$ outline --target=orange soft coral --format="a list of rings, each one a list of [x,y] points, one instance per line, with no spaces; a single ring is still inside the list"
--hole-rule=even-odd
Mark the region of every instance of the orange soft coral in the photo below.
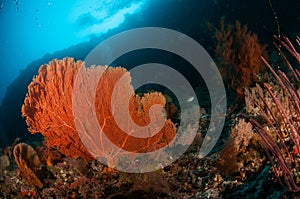
[[[79,69],[85,65],[80,61],[75,62],[74,59],[68,58],[61,60],[54,60],[40,68],[38,76],[34,78],[32,83],[28,86],[28,93],[22,107],[22,112],[31,133],[39,132],[45,136],[48,147],[57,147],[59,151],[69,157],[76,158],[80,156],[87,160],[94,158],[95,155],[101,155],[101,143],[96,143],[98,154],[91,154],[84,146],[81,141],[74,122],[74,118],[72,108],[72,97],[74,82]],[[97,72],[97,70],[104,71],[98,83],[95,99],[95,104],[89,106],[95,106],[97,114],[97,118],[101,128],[108,138],[117,146],[127,151],[138,152],[149,152],[166,145],[175,137],[176,127],[170,120],[166,120],[165,124],[159,133],[149,138],[137,138],[129,135],[122,131],[115,122],[113,112],[112,114],[111,100],[113,89],[119,79],[125,75],[124,86],[116,92],[121,100],[119,106],[126,102],[124,97],[133,92],[133,88],[130,84],[131,78],[129,73],[124,68],[116,67],[118,68],[96,66],[83,71],[87,73]],[[133,121],[138,125],[146,125],[150,122],[149,117],[149,108],[154,104],[165,105],[165,99],[161,93],[150,93],[140,97],[136,95],[131,95],[129,103],[129,111]],[[83,92],[81,97],[83,101],[86,99]],[[123,123],[128,122],[127,118],[124,118]],[[96,137],[98,132],[93,132]],[[88,112],[85,108],[82,112]],[[89,133],[82,132],[84,135]],[[89,82],[84,80],[87,84]]]

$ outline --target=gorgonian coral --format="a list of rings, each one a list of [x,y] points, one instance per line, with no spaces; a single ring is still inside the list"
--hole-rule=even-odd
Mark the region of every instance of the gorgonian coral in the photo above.
[[[62,60],[52,60],[49,64],[41,66],[38,72],[38,74],[29,85],[27,94],[22,107],[22,113],[24,118],[25,116],[29,131],[34,134],[38,132],[42,134],[46,138],[46,142],[49,147],[57,147],[59,151],[65,154],[66,156],[76,158],[80,156],[86,159],[92,159],[92,157],[86,149],[81,143],[79,136],[77,134],[73,118],[72,107],[72,91],[73,83],[79,68],[83,66],[83,62],[79,61],[76,62],[72,59],[66,59]]]
[[[167,145],[175,136],[176,132],[176,127],[170,120],[166,120],[162,129],[156,134],[147,138],[138,138],[134,137],[120,129],[114,118],[111,101],[113,89],[122,76],[123,82],[122,86],[117,91],[118,103],[114,108],[122,105],[128,103],[124,97],[130,95],[129,106],[129,112],[132,119],[137,125],[147,125],[150,121],[148,114],[152,105],[157,104],[164,106],[166,102],[164,96],[160,93],[155,92],[146,94],[142,97],[134,94],[133,89],[130,83],[131,79],[130,75],[125,69],[120,67],[114,68],[106,66],[98,66],[85,69],[84,63],[80,61],[75,62],[73,58],[66,58],[62,60],[53,60],[49,64],[41,66],[38,74],[33,80],[28,87],[28,92],[22,107],[22,112],[31,133],[35,133],[39,132],[46,138],[46,142],[49,147],[55,147],[61,152],[69,157],[76,158],[80,156],[87,160],[103,155],[102,152],[105,143],[100,143],[89,142],[96,147],[97,154],[91,154],[82,143],[75,124],[75,119],[72,101],[72,96],[74,88],[74,83],[81,68],[86,74],[82,76],[87,78],[89,74],[103,72],[101,77],[98,81],[95,98],[95,104],[91,104],[87,97],[90,93],[83,89],[80,95],[76,96],[78,101],[82,104],[89,103],[88,106],[79,106],[78,113],[82,113],[82,116],[89,118],[90,110],[85,108],[95,106],[98,123],[108,139],[117,146],[127,151],[136,152],[148,152]],[[92,137],[99,138],[99,132],[79,132],[88,138]],[[89,87],[89,80],[84,78],[82,83]],[[161,115],[161,109],[156,109],[154,115]],[[125,127],[129,118],[121,118]]]
[[[256,34],[249,31],[246,25],[242,26],[240,22],[236,20],[235,25],[227,24],[226,26],[224,18],[223,20],[222,18],[219,29],[213,27],[214,31],[214,39],[216,39],[216,44],[215,53],[218,59],[219,65],[220,70],[222,75],[225,80],[229,81],[231,88],[235,89],[238,97],[244,97],[243,93],[243,89],[247,87],[256,82],[256,76],[264,67],[263,63],[260,57],[262,56],[267,57],[266,46],[264,45],[260,45],[258,37]]]
[[[31,184],[39,188],[43,188],[43,185],[37,174],[41,169],[42,165],[36,152],[31,146],[24,143],[19,143],[14,147],[14,151],[13,152],[16,163],[20,171],[22,176]]]
[[[275,72],[265,59],[262,59],[275,77],[277,82],[275,86],[267,83],[264,84],[265,93],[261,87],[247,94],[248,101],[252,103],[251,107],[257,109],[257,113],[264,119],[265,124],[260,123],[252,118],[250,118],[250,121],[264,142],[268,156],[273,164],[273,170],[280,183],[291,191],[296,192],[300,192],[300,159],[299,155],[300,149],[300,124],[299,126],[300,106],[299,84],[300,74],[298,69],[297,69],[300,63],[300,54],[296,47],[293,46],[289,39],[284,36],[282,41],[277,37],[275,37],[278,43],[275,44],[281,55],[291,70],[294,77],[289,77],[282,71]],[[293,68],[290,60],[286,57],[282,51],[280,46],[283,46],[296,60],[294,67]],[[297,36],[297,43],[300,47],[300,38]]]

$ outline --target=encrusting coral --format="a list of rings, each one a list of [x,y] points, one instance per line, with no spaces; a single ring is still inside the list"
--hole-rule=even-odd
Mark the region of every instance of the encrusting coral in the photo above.
[[[23,117],[26,117],[26,122],[29,127],[29,131],[34,134],[38,132],[42,134],[46,139],[46,143],[48,147],[55,147],[62,153],[68,157],[74,158],[81,157],[87,160],[96,158],[84,147],[81,141],[75,125],[72,107],[72,96],[75,78],[80,68],[85,67],[82,61],[75,62],[73,58],[66,58],[62,60],[52,60],[49,64],[41,66],[37,75],[33,80],[28,87],[28,91],[22,107],[22,111]],[[87,75],[99,71],[104,71],[97,85],[95,100],[95,107],[98,121],[102,129],[108,138],[117,146],[127,151],[144,152],[151,151],[166,145],[173,139],[176,133],[176,127],[170,120],[166,120],[164,126],[158,133],[151,137],[145,138],[138,138],[128,135],[119,128],[113,116],[111,104],[112,93],[116,84],[121,77],[125,81],[122,85],[121,89],[117,90],[117,97],[120,98],[118,106],[128,102],[123,101],[124,97],[131,93],[129,104],[129,112],[133,121],[138,125],[144,126],[150,122],[149,113],[150,107],[155,104],[165,106],[166,101],[163,95],[157,92],[144,94],[143,98],[134,94],[133,89],[130,83],[131,79],[130,74],[124,68],[118,67],[96,66],[84,70]],[[97,143],[97,151],[102,155],[99,143]],[[80,99],[84,100],[85,96],[83,92]],[[126,124],[128,117],[121,121]],[[86,112],[90,110],[83,109],[82,112]],[[90,82],[83,80],[87,84]],[[88,134],[84,131],[83,134]]]

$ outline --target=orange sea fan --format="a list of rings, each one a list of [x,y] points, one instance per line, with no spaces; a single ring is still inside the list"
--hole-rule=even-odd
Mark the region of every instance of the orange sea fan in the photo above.
[[[22,112],[31,133],[39,132],[45,136],[48,147],[57,147],[58,150],[69,157],[76,158],[80,156],[87,160],[103,155],[100,148],[106,144],[96,142],[96,148],[97,154],[91,154],[83,145],[75,125],[72,107],[72,96],[74,88],[74,82],[79,70],[83,68],[87,78],[88,75],[102,71],[103,73],[98,82],[95,98],[95,104],[88,104],[89,108],[95,106],[98,121],[101,128],[109,140],[117,146],[127,151],[136,152],[149,152],[167,145],[175,136],[176,132],[176,127],[170,120],[166,120],[162,129],[156,134],[147,138],[137,138],[132,136],[121,130],[114,119],[112,108],[118,108],[128,103],[126,96],[129,97],[129,112],[133,121],[140,126],[146,126],[150,121],[149,115],[149,110],[152,105],[157,104],[165,107],[165,97],[160,93],[152,93],[146,94],[142,97],[134,95],[133,89],[130,83],[131,79],[130,75],[124,68],[118,67],[117,68],[98,66],[84,69],[84,63],[80,61],[75,62],[73,58],[66,58],[62,60],[53,60],[47,65],[41,66],[38,76],[36,76],[28,87],[28,92],[22,107]],[[122,76],[124,82],[121,88],[116,91],[119,100],[115,107],[111,107],[111,101],[113,89]],[[90,103],[85,95],[93,95],[87,91],[79,96],[79,103]],[[84,117],[89,118],[89,110],[79,106],[80,112],[82,112]],[[93,134],[87,137],[93,136],[99,138],[99,132],[92,132]],[[127,124],[129,118],[122,118],[122,123]],[[157,112],[153,115],[161,115],[161,109],[155,109]],[[81,132],[81,134],[87,135],[91,132]],[[89,84],[88,79],[84,79],[83,82]]]
[[[149,135],[148,139],[134,137],[127,134],[137,129],[130,125],[130,119],[132,119],[135,124],[142,127],[147,125],[151,122],[159,121],[163,119],[158,117],[160,112],[157,110],[154,121],[150,121],[149,112],[150,108],[154,105],[160,105],[164,107],[166,103],[165,97],[161,93],[155,92],[151,93],[147,93],[142,97],[134,94],[134,90],[130,83],[131,79],[130,74],[123,68],[109,68],[104,71],[98,85],[96,93],[96,108],[97,118],[99,123],[109,140],[113,142],[118,147],[131,152],[141,153],[150,152],[165,146],[174,138],[176,129],[174,124],[170,120],[166,120],[165,124],[160,132],[152,136]],[[121,87],[115,91],[115,96],[117,100],[114,107],[111,106],[112,94],[118,80],[121,81]],[[124,110],[118,116],[121,120],[118,125],[115,121],[117,116],[113,115],[113,108],[120,110]],[[128,109],[131,117],[126,117]],[[125,126],[125,129],[120,129],[119,125]],[[143,130],[151,132],[150,127]],[[159,124],[155,123],[154,127],[159,126]],[[105,94],[104,96],[103,90],[105,90]],[[129,104],[127,103],[129,98]]]
[[[87,160],[93,158],[82,144],[78,135],[77,134],[73,118],[72,107],[72,91],[73,83],[79,68],[83,66],[83,62],[79,61],[75,62],[74,59],[68,58],[61,60],[52,60],[49,64],[41,66],[38,72],[38,74],[29,85],[27,94],[22,107],[22,113],[23,117],[26,117],[26,122],[29,127],[28,130],[33,134],[39,132],[46,138],[46,142],[49,147],[57,147],[59,151],[60,151],[69,157],[76,158],[80,156]]]

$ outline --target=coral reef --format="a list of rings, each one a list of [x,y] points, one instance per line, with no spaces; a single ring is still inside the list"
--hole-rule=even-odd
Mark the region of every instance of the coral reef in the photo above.
[[[54,60],[40,68],[39,72],[28,87],[28,92],[22,108],[22,112],[31,133],[41,133],[45,138],[44,145],[37,147],[37,154],[30,145],[22,143],[15,145],[13,153],[16,162],[9,158],[9,150],[4,151],[0,150],[0,197],[7,198],[171,198],[221,198],[244,197],[250,193],[258,198],[264,198],[270,195],[275,198],[292,197],[297,195],[288,192],[277,184],[268,189],[274,182],[270,169],[274,171],[279,182],[293,192],[298,191],[299,181],[299,140],[297,136],[299,117],[298,87],[281,72],[279,76],[270,68],[279,83],[271,82],[275,79],[261,77],[261,81],[269,81],[262,86],[258,85],[245,91],[247,113],[251,115],[250,124],[244,114],[235,114],[229,111],[225,130],[230,133],[224,148],[220,150],[220,143],[217,144],[212,153],[202,159],[197,156],[211,115],[205,110],[192,107],[185,112],[180,112],[172,101],[165,98],[162,93],[156,92],[135,94],[131,84],[130,73],[122,67],[95,66],[86,69],[83,62],[68,58],[61,60]],[[103,165],[94,159],[94,155],[83,145],[74,121],[72,98],[75,79],[82,68],[85,76],[80,86],[89,87],[88,79],[99,72],[103,72],[97,84],[94,104],[90,103],[88,96],[90,89],[82,92],[79,99],[85,106],[79,108],[88,119],[90,107],[95,106],[96,118],[108,139],[122,150],[139,153],[151,152],[167,145],[176,135],[180,135],[184,146],[190,144],[189,131],[197,131],[196,139],[183,156],[170,165],[151,173],[139,174],[124,173]],[[218,56],[224,59],[219,62],[225,67],[230,66],[231,73],[226,74],[229,79],[238,74],[245,76],[236,82],[232,78],[230,83],[238,93],[256,81],[257,73],[261,68],[257,59],[252,57],[255,49],[262,55],[265,48],[258,44],[257,36],[248,32],[247,27],[243,27],[237,22],[235,28],[221,23],[221,30],[218,34]],[[130,118],[138,125],[144,127],[161,117],[167,118],[161,130],[150,138],[138,138],[125,133],[131,131]],[[121,114],[121,123],[126,129],[121,128],[115,120],[114,110],[126,107],[130,117]],[[96,146],[97,155],[108,159],[110,155],[103,152],[105,145],[98,145],[96,140],[92,139],[88,144]],[[180,115],[187,119],[187,123],[181,123],[182,131],[178,133],[173,121],[178,119]],[[287,39],[279,44],[285,46],[297,59],[298,55]],[[193,111],[200,111],[199,127],[190,116]],[[262,146],[267,149],[267,154],[273,164],[272,168],[266,163],[265,153],[262,153]],[[166,152],[157,153],[157,159],[173,158]],[[300,73],[289,65],[297,82]],[[245,45],[237,51],[233,51],[236,45]],[[113,96],[117,98],[119,103],[112,105]],[[159,105],[160,109],[152,109],[153,105]],[[82,131],[84,135],[91,136],[88,131]],[[120,80],[122,86],[115,89]],[[234,123],[233,127],[228,123]]]
[[[257,198],[266,198],[270,196],[274,198],[292,198],[297,196],[286,192],[279,186],[273,185],[269,165],[261,170],[249,170],[249,178],[227,178],[221,174],[218,168],[218,164],[220,160],[217,153],[205,157],[200,159],[197,155],[198,147],[198,143],[194,143],[191,147],[195,150],[189,150],[171,165],[154,172],[143,174],[132,174],[117,171],[105,166],[96,160],[85,161],[84,159],[62,158],[54,162],[46,168],[55,176],[50,178],[49,175],[43,176],[43,189],[38,189],[27,182],[23,177],[18,175],[18,170],[8,168],[14,168],[14,161],[10,161],[10,166],[3,171],[3,177],[0,175],[0,197],[7,198],[112,198],[179,198],[218,198],[247,197],[249,194],[257,196]],[[251,164],[244,167],[250,168]],[[0,155],[4,154],[0,149]]]
[[[0,199],[5,198],[39,199],[44,198],[106,198],[110,199],[123,198],[282,198],[299,198],[300,182],[300,151],[299,123],[300,119],[299,60],[299,46],[292,46],[290,41],[280,34],[288,31],[289,35],[299,34],[298,19],[297,5],[285,2],[233,1],[196,1],[168,0],[162,5],[160,1],[143,8],[143,17],[127,16],[125,21],[116,28],[111,29],[99,36],[92,36],[89,41],[52,54],[47,54],[41,59],[32,62],[7,89],[7,95],[0,106],[0,157]],[[146,49],[130,52],[114,61],[114,64],[130,68],[145,63],[159,63],[172,66],[188,80],[197,94],[200,110],[191,104],[186,111],[182,111],[177,99],[169,89],[151,84],[138,88],[135,93],[131,85],[131,77],[128,71],[122,67],[93,66],[86,69],[82,61],[92,49],[102,41],[114,34],[131,27],[142,27],[145,22],[171,28],[186,34],[201,44],[205,49],[214,48],[213,56],[221,71],[228,89],[226,97],[228,104],[224,128],[217,143],[207,156],[199,158],[199,153],[203,141],[209,141],[213,138],[206,135],[208,128],[215,129],[211,113],[220,107],[211,107],[211,93],[200,76],[185,59],[172,53],[157,49]],[[145,166],[157,169],[154,173],[126,173],[113,168],[112,156],[117,157],[122,166]],[[276,39],[279,52],[273,53],[269,61],[261,60],[260,56],[266,57],[266,47],[258,41],[267,42],[273,38],[265,39],[275,32],[284,40]],[[84,117],[78,119],[79,114],[74,114],[74,96],[78,75],[82,69],[84,78],[79,86],[83,87],[78,98],[83,107],[77,106]],[[214,36],[212,41],[206,26],[206,20],[219,23],[219,17],[224,14],[228,20],[241,20],[228,25],[222,20],[219,28],[213,28]],[[81,130],[77,125],[84,119],[90,120],[95,115],[95,123],[101,127],[104,134],[93,131],[84,124]],[[181,156],[175,159],[169,147],[164,151],[155,151],[165,146],[170,146],[171,139],[175,150],[189,147]],[[131,120],[151,136],[140,138],[130,124]],[[128,152],[139,154],[156,152],[154,157],[144,157],[133,159],[124,155]],[[101,71],[102,75],[96,85],[95,93],[91,92],[90,80]],[[152,134],[152,127],[161,126],[154,122],[163,118],[164,123],[158,133]],[[102,142],[103,137],[111,141],[118,150],[110,150],[106,141]],[[155,163],[160,160],[174,160],[170,166]],[[118,115],[121,120],[117,121],[114,113],[116,109],[126,110]],[[270,65],[284,70],[285,74],[281,72],[274,72]],[[191,117],[193,112],[200,112],[200,118]],[[90,16],[79,16],[79,21],[90,18]],[[266,64],[270,70],[261,73]],[[118,103],[112,103],[114,92]],[[4,46],[10,46],[11,42],[3,42]],[[35,9],[34,16],[42,11]],[[18,63],[4,62],[10,66]],[[250,31],[255,29],[259,37]],[[191,20],[187,20],[190,14],[194,15]],[[103,163],[102,158],[107,161],[106,167]],[[282,15],[282,10],[290,10]],[[38,74],[32,78],[40,66]],[[87,137],[91,137],[89,142],[85,142]],[[253,10],[261,12],[255,15]],[[69,55],[76,58],[64,58]],[[22,118],[20,112],[20,105],[22,109]],[[96,100],[91,101],[90,95]],[[164,10],[168,6],[168,13]],[[300,46],[300,39],[296,39]],[[122,85],[116,89],[117,84]]]

